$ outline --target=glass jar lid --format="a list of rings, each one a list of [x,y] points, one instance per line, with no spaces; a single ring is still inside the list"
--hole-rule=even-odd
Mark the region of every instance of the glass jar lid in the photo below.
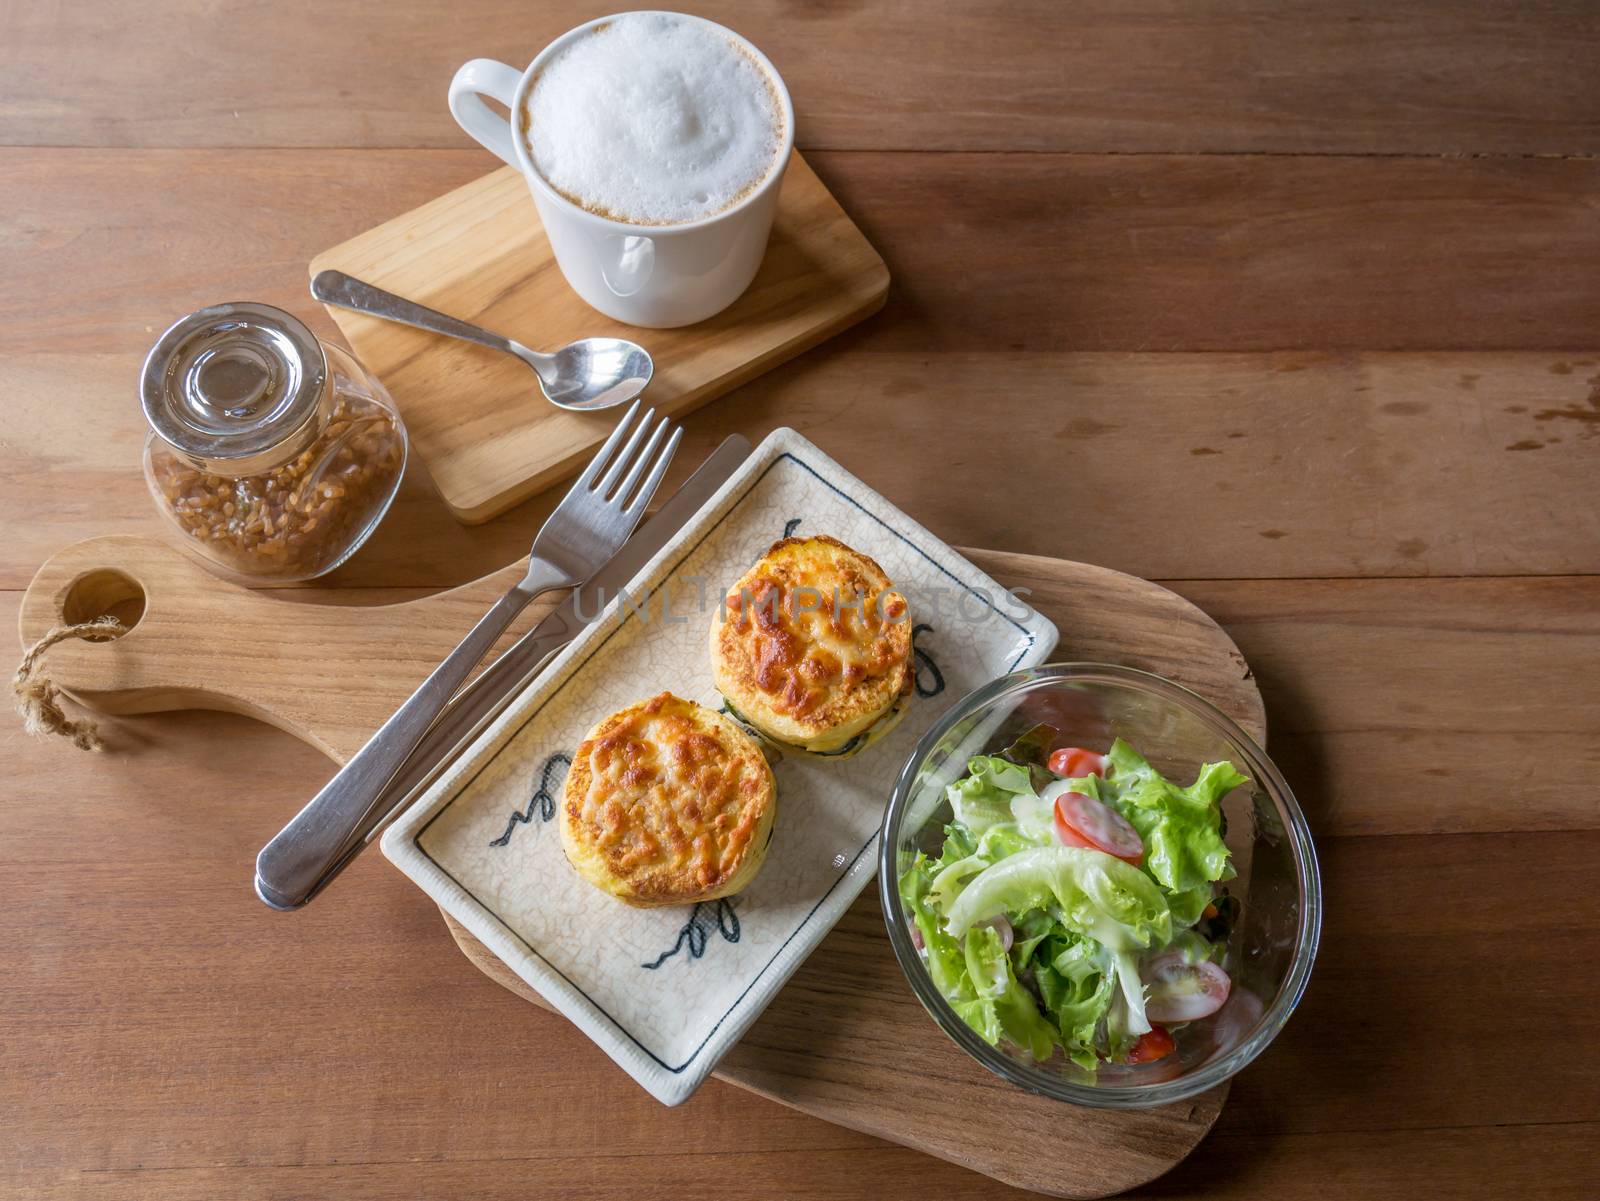
[[[203,308],[177,321],[162,334],[145,360],[141,382],[141,403],[150,428],[165,442],[218,474],[241,475],[269,469],[308,444],[318,431],[316,416],[327,384],[328,370],[324,351],[310,330],[297,318],[277,308],[253,302],[233,302]]]

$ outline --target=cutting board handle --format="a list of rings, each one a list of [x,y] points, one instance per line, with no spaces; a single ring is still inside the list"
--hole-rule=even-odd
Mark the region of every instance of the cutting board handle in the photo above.
[[[104,712],[123,713],[192,707],[194,700],[171,689],[192,684],[232,622],[217,623],[218,614],[252,614],[258,602],[247,589],[220,580],[160,540],[139,536],[109,536],[78,542],[56,553],[38,571],[24,594],[18,622],[23,646],[31,645],[54,626],[89,621],[108,614],[119,619],[130,631],[117,639],[103,642],[70,641],[59,644],[48,652],[48,671],[54,681],[83,703]],[[185,645],[185,653],[175,662],[165,658],[174,645]]]
[[[127,634],[106,642],[65,641],[47,650],[43,668],[56,685],[89,708],[113,715],[194,708],[239,712],[281,727],[340,761],[348,758],[419,683],[523,567],[519,563],[451,591],[395,605],[367,606],[299,602],[285,598],[302,590],[253,590],[219,578],[161,539],[147,536],[108,536],[82,541],[62,549],[40,568],[24,595],[19,620],[22,645],[30,646],[56,625],[86,621],[110,612],[130,628]]]

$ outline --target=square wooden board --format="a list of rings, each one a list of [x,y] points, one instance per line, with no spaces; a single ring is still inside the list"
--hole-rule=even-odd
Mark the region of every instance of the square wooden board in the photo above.
[[[612,335],[638,340],[655,358],[655,375],[645,395],[650,404],[675,415],[690,411],[877,311],[886,298],[889,277],[884,262],[797,152],[787,170],[766,258],[752,287],[728,309],[706,322],[667,331],[626,326],[591,309],[568,286],[558,269],[521,173],[505,167],[320,254],[311,263],[312,274],[330,267],[541,349],[553,349],[581,336]],[[329,306],[331,313],[362,363],[385,385],[402,412],[415,452],[427,467],[447,505],[463,523],[481,523],[578,470],[614,425],[616,413],[577,414],[558,409],[542,398],[531,370],[506,354]]]

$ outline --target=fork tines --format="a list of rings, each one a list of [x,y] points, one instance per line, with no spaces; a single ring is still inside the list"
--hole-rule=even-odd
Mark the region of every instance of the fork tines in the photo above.
[[[671,420],[664,415],[657,419],[654,408],[641,410],[642,401],[635,400],[574,485],[573,492],[586,491],[596,498],[630,513],[636,512],[649,502],[660,482],[681,438],[681,427],[672,427]],[[604,475],[595,481],[603,467]],[[617,450],[626,434],[626,442]]]

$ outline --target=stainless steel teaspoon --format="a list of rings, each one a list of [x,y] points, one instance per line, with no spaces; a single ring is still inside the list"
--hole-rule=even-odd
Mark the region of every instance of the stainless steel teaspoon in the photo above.
[[[636,343],[616,338],[592,337],[573,342],[550,355],[536,352],[515,341],[430,309],[335,270],[323,270],[313,278],[310,289],[315,298],[333,305],[497,349],[516,356],[536,372],[544,397],[559,408],[577,411],[600,410],[632,401],[643,390],[654,372],[651,356]]]

